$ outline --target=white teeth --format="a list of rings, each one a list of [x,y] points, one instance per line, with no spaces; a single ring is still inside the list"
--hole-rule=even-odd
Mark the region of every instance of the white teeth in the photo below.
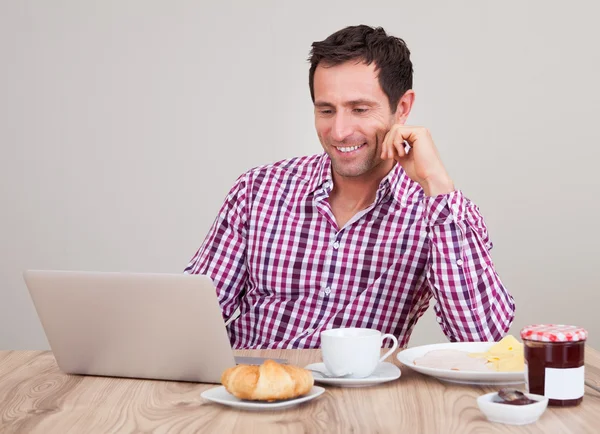
[[[350,152],[356,150],[361,147],[363,146],[361,144],[360,146],[344,147],[338,147],[337,149],[342,152],[345,153]]]

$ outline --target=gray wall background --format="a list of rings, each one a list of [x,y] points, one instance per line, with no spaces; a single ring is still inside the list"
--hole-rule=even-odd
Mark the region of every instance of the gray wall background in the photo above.
[[[477,1],[303,1],[51,1],[0,1],[0,349],[40,349],[49,347],[22,279],[22,271],[29,268],[180,273],[202,241],[235,177],[251,167],[294,156],[319,152],[307,82],[309,44],[344,26],[362,23],[381,26],[405,40],[414,55],[416,103],[409,123],[428,126],[456,185],[481,207],[495,245],[492,255],[503,281],[517,299],[517,315],[511,333],[517,335],[523,325],[540,322],[573,323],[588,328],[591,344],[600,349],[598,250],[600,243],[598,193],[600,70],[598,8],[594,2],[522,1],[487,2]],[[445,340],[430,310],[416,327],[411,346]]]

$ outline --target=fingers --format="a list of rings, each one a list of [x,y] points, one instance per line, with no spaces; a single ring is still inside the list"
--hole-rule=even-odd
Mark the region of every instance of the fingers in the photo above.
[[[390,152],[388,143],[389,143],[391,137],[393,136],[394,132],[394,127],[391,127],[393,128],[389,130],[384,138],[381,148],[381,156],[379,156],[383,159],[388,159],[392,157],[391,153]]]
[[[393,125],[386,135],[383,142],[382,147],[382,153],[381,158],[386,159],[395,158],[395,148],[394,144],[396,140],[397,130],[398,130],[397,125]]]
[[[407,153],[405,147],[405,141],[401,134],[396,134],[393,141],[393,147],[398,158],[402,158],[406,156]]]
[[[422,127],[418,127],[395,124],[386,135],[383,141],[381,159],[399,158],[403,158],[407,156],[406,146],[408,145],[410,149],[430,142],[433,148],[433,143],[427,129]],[[417,146],[417,142],[422,144],[418,145]]]
[[[394,125],[386,135],[383,142],[382,147],[381,159],[388,159],[392,158],[398,160],[406,156],[405,141],[407,139],[403,136],[407,133],[401,129],[399,125]]]

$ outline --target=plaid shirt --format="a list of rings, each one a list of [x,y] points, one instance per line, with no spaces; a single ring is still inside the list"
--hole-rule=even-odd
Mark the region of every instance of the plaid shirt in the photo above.
[[[483,219],[476,206],[459,191],[435,197],[426,197],[421,187],[409,178],[398,163],[381,182],[372,205],[355,216],[339,230],[327,199],[333,187],[329,156],[322,154],[291,159],[253,169],[238,178],[228,195],[202,246],[193,257],[185,272],[205,274],[213,279],[223,314],[227,321],[239,307],[240,315],[227,326],[232,346],[236,348],[319,348],[321,330],[342,327],[367,327],[396,335],[401,346],[405,346],[418,319],[426,311],[432,296],[437,320],[449,341],[498,341],[508,331],[514,316],[514,301],[496,274],[489,252],[492,247]]]

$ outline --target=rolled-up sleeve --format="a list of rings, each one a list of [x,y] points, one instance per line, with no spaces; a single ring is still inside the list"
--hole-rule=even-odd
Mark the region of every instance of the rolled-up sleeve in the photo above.
[[[434,308],[437,319],[449,341],[498,341],[507,333],[514,318],[515,305],[513,298],[504,286],[495,270],[490,254],[492,246],[484,220],[477,207],[458,190],[448,194],[424,198],[424,217],[430,245],[427,272],[427,281],[436,303]]]

